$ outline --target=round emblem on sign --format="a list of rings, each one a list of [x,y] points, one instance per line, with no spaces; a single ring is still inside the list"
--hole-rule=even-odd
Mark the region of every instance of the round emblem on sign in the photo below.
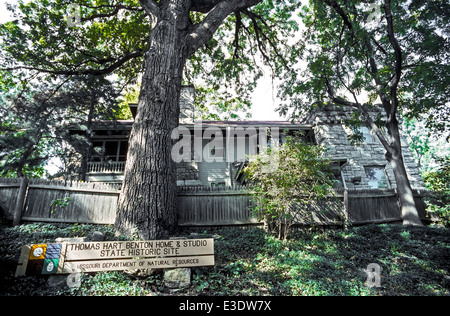
[[[50,261],[47,266],[46,268],[47,272],[52,272],[54,268],[54,263],[51,261]]]
[[[34,257],[40,257],[43,253],[43,248],[41,247],[37,247],[39,248],[34,249],[33,254]]]

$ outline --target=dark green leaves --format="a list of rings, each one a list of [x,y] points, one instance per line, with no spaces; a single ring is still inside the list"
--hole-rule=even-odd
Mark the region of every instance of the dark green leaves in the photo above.
[[[253,195],[256,206],[255,214],[259,218],[276,224],[280,237],[284,228],[284,238],[286,238],[289,228],[302,212],[308,213],[312,211],[310,203],[326,197],[332,195],[333,181],[329,166],[331,162],[323,156],[326,150],[322,147],[303,143],[300,138],[288,136],[282,145],[274,146],[266,151],[261,150],[260,154],[254,157],[250,157],[249,163],[244,172],[249,181],[255,184]]]
[[[398,62],[394,48],[388,34],[385,5],[384,1],[329,1],[310,1],[310,6],[301,8],[300,15],[306,28],[300,41],[300,60],[306,61],[305,71],[288,77],[284,84],[280,95],[287,100],[294,98],[295,114],[302,112],[312,104],[332,101],[331,94],[335,97],[334,103],[345,103],[338,100],[371,105],[384,102],[396,104],[396,97],[399,101],[397,110],[410,117],[416,117],[421,113],[430,113],[428,125],[436,130],[442,131],[447,128],[448,114],[449,74],[449,5],[444,1],[411,1],[407,3],[393,1],[389,1],[392,17],[395,38],[400,46],[402,55],[400,80],[396,83],[396,66]],[[285,104],[280,110],[284,112],[289,105]]]
[[[111,73],[117,69],[118,74],[130,80],[135,80],[142,66],[142,58],[136,63],[135,58],[139,59],[142,55],[147,46],[147,37],[150,27],[150,22],[136,1],[77,1],[81,9],[80,23],[72,27],[67,24],[68,12],[68,2],[60,0],[45,0],[40,1],[21,2],[13,9],[18,19],[0,26],[1,47],[0,66],[5,69],[26,69],[60,75],[65,74],[92,74]]]

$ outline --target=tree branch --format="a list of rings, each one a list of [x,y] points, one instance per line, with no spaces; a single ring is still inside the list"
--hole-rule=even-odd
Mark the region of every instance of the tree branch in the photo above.
[[[254,26],[256,36],[259,44],[261,43],[261,45],[258,45],[263,56],[266,56],[265,52],[262,50],[266,50],[265,49],[264,45],[260,42],[259,37],[260,35],[266,40],[283,63],[286,68],[286,69],[290,70],[288,63],[285,59],[279,52],[276,46],[272,40],[263,32],[257,21],[261,21],[267,28],[268,29],[270,29],[269,25],[266,22],[262,17],[250,11],[246,8],[242,10],[252,21]],[[269,63],[270,61],[271,60],[267,58]]]
[[[330,98],[334,103],[345,106],[351,107],[358,108],[362,115],[363,115],[364,119],[376,135],[388,153],[388,154],[393,155],[393,151],[391,147],[383,134],[376,124],[375,124],[370,115],[362,105],[358,102],[354,93],[352,93],[355,99],[355,103],[344,99],[339,98],[335,96],[333,88],[329,82],[327,77],[325,77],[325,82],[327,87],[327,91]]]
[[[353,26],[349,18],[342,8],[341,8],[335,0],[325,0],[325,3],[329,6],[333,8],[341,17],[342,18],[344,23],[347,27],[347,28],[353,32]]]
[[[369,62],[370,66],[369,71],[376,84],[377,93],[381,100],[386,113],[386,123],[387,125],[396,120],[395,114],[397,107],[393,102],[389,99],[384,90],[385,86],[389,83],[383,84],[383,83],[378,76],[378,69],[374,57],[373,48],[371,43],[369,39],[366,39],[365,45],[368,52],[367,57],[369,58]],[[392,87],[391,90],[392,93]],[[398,106],[398,100],[397,103]]]
[[[233,44],[235,48],[233,58],[238,58],[239,56],[239,49],[242,49],[240,45],[239,44],[239,32],[242,26],[242,21],[240,11],[236,11],[235,13],[236,19],[235,32]]]
[[[48,73],[58,75],[102,75],[111,73],[115,70],[120,67],[127,62],[132,59],[143,56],[144,52],[143,50],[136,50],[136,51],[128,53],[124,55],[119,58],[112,64],[102,69],[76,69],[77,67],[73,69],[59,70],[55,70],[42,68],[31,66],[20,66],[5,68],[0,68],[0,70],[7,71],[15,70],[20,69],[24,69],[37,71],[43,73]]]
[[[380,51],[386,56],[388,55],[388,53],[382,46],[375,38],[372,38],[373,41]]]
[[[151,22],[152,28],[154,28],[157,23],[160,16],[160,9],[156,1],[157,0],[139,0],[139,2],[142,7],[145,11],[149,17]]]
[[[187,53],[192,54],[200,47],[210,40],[223,21],[232,13],[257,4],[263,0],[246,0],[242,1],[234,0],[223,0],[221,1],[207,1],[212,4],[216,5],[208,11],[208,14],[201,22],[194,25],[188,35],[188,45],[189,49]],[[194,1],[194,5],[201,2],[206,4],[206,1]],[[195,7],[193,5],[192,11]]]
[[[256,20],[252,17],[246,13],[250,18],[252,21],[254,29],[254,33],[260,53],[262,54],[264,60],[269,64],[270,64],[270,59],[268,55],[267,57],[266,50],[263,40],[262,42],[260,36],[261,35],[262,37],[263,33],[258,25]]]
[[[158,17],[160,13],[160,9],[159,9],[158,5],[155,0],[139,0],[139,2],[142,7],[146,12],[149,16],[154,17]]]
[[[395,115],[395,110],[397,109],[398,105],[397,88],[400,81],[402,68],[402,52],[399,44],[395,36],[394,32],[393,21],[390,3],[390,0],[385,0],[384,10],[386,15],[388,35],[389,40],[394,50],[395,56],[395,63],[394,67],[395,71],[395,76],[393,82],[391,86],[390,92],[392,103],[392,107],[391,111],[392,111],[391,115]]]
[[[338,97],[334,94],[334,90],[327,77],[325,76],[324,78],[327,89],[327,91],[328,95],[333,102],[340,105],[344,106],[353,107],[357,107],[357,104],[352,102]]]
[[[120,12],[119,11],[123,9],[137,11],[142,11],[145,9],[136,7],[122,5],[118,4],[120,5],[104,5],[96,7],[88,7],[91,8],[96,8],[94,9],[101,8],[114,8],[114,10],[108,13],[104,13],[94,14],[90,16],[85,18],[81,18],[81,22],[94,20],[94,19],[106,17],[111,17],[116,15]],[[89,6],[84,6],[87,7]]]

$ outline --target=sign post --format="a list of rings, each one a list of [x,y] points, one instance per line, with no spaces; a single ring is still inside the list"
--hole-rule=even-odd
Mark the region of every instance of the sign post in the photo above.
[[[161,240],[147,241],[114,241],[71,243],[40,244],[28,245],[23,246],[15,276],[32,275],[59,274],[68,274],[78,272],[92,272],[118,270],[174,268],[204,266],[214,266],[214,239],[204,239]]]

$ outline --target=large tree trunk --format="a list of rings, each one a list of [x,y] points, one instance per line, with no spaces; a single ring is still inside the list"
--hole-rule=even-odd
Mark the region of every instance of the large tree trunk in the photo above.
[[[146,239],[159,239],[164,238],[173,233],[177,227],[177,219],[176,170],[171,155],[172,142],[171,137],[172,130],[178,126],[179,106],[179,101],[183,69],[188,53],[184,36],[187,28],[189,8],[184,7],[183,1],[177,1],[175,5],[161,10],[162,14],[150,35],[150,44],[149,49],[145,56],[145,70],[143,75],[137,114],[131,132],[122,192],[119,199],[115,227],[120,233],[131,234],[135,233],[139,236]]]
[[[396,118],[394,118],[387,125],[391,146],[390,145],[392,154],[387,153],[386,158],[392,167],[397,186],[397,194],[399,199],[401,210],[401,217],[404,225],[422,225],[415,202],[409,179],[408,179],[406,170],[402,156],[402,151],[400,135],[398,125],[399,124]]]
[[[401,217],[404,225],[422,225],[414,199],[413,193],[410,184],[403,162],[401,157],[389,160],[389,162],[393,169],[397,185],[397,192],[400,203],[401,211]]]
[[[384,8],[387,25],[387,31],[389,40],[394,52],[395,60],[394,67],[395,71],[393,80],[390,89],[390,96],[391,102],[387,102],[387,95],[380,95],[386,111],[387,117],[387,125],[392,151],[386,157],[393,169],[397,184],[397,193],[400,201],[401,209],[401,216],[403,220],[403,224],[410,225],[422,225],[415,203],[411,187],[402,156],[402,150],[399,129],[399,123],[396,116],[396,112],[399,107],[398,92],[398,85],[400,82],[402,73],[403,55],[402,50],[395,36],[394,26],[391,9],[391,0],[385,0]],[[377,81],[377,85],[382,82]]]
[[[358,108],[365,117],[366,121],[375,133],[386,150],[386,158],[390,164],[393,170],[397,185],[397,193],[401,207],[401,216],[404,224],[422,225],[414,200],[411,187],[403,161],[399,129],[399,123],[396,117],[396,112],[399,107],[399,101],[397,95],[402,72],[402,50],[395,36],[393,20],[391,11],[390,0],[385,0],[384,6],[388,38],[393,49],[395,58],[393,75],[388,82],[383,82],[379,73],[376,58],[376,54],[372,45],[372,42],[378,43],[371,37],[369,33],[365,33],[361,41],[365,47],[362,51],[366,51],[366,55],[368,63],[368,70],[371,75],[384,108],[386,116],[386,126],[389,134],[388,141],[374,122],[367,111],[357,102],[353,103],[336,97],[330,84],[327,79],[326,82],[328,93],[333,101],[344,106],[352,106]],[[354,36],[354,27],[346,12],[341,8],[337,1],[325,1],[329,7],[334,9],[342,18],[344,24]],[[386,90],[389,82],[390,86],[390,96],[387,95]],[[356,94],[352,93],[356,100]],[[382,51],[387,55],[386,51]]]
[[[115,227],[118,232],[128,234],[138,233],[137,235],[146,239],[158,239],[166,237],[177,229],[176,182],[176,170],[171,155],[172,142],[171,137],[172,130],[178,126],[179,101],[183,68],[188,57],[209,40],[226,17],[237,10],[250,7],[262,0],[174,0],[162,1],[138,0],[155,24],[150,33],[149,49],[145,55],[145,67],[138,104],[138,112],[130,136],[124,182],[118,205]],[[199,23],[192,25],[189,18],[189,11],[208,12],[207,16]]]
[[[91,103],[89,109],[87,125],[87,128],[85,132],[85,137],[88,143],[88,146],[84,146],[83,148],[82,157],[79,175],[79,180],[84,181],[86,181],[88,169],[88,162],[90,161],[92,154],[92,130],[91,132],[92,123],[94,116],[94,110],[95,100],[91,100]]]

